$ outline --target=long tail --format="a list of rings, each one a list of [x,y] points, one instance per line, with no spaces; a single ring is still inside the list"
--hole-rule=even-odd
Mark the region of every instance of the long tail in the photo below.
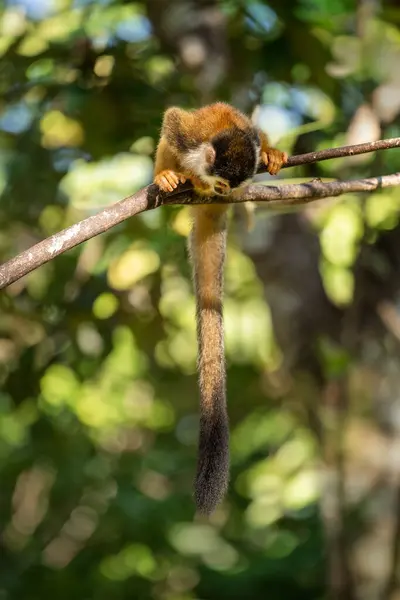
[[[198,349],[198,364],[200,395],[200,427],[197,472],[195,482],[195,498],[197,509],[203,513],[210,514],[222,499],[227,489],[229,480],[229,426],[226,402],[226,380],[224,346],[223,309],[223,275],[226,249],[226,207],[204,206],[193,207],[194,223],[191,238],[190,249],[193,266],[196,296]]]

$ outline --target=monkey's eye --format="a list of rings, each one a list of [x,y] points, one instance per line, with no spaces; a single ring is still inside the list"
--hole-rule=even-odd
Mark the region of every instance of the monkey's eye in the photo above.
[[[219,195],[227,195],[230,193],[231,189],[229,183],[222,179],[216,179],[214,183],[214,192]]]

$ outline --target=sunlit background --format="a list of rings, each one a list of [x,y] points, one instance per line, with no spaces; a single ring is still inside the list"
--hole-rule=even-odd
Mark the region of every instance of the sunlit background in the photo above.
[[[274,214],[259,205],[251,232],[239,208],[231,220],[226,275],[225,323],[232,461],[230,493],[211,519],[195,519],[191,485],[195,470],[198,418],[194,300],[185,245],[190,226],[187,208],[164,208],[144,213],[46,264],[0,293],[0,600],[148,600],[317,600],[400,600],[400,192],[394,189],[315,202],[302,211]],[[249,113],[281,149],[293,154],[400,135],[400,9],[396,0],[143,0],[4,0],[0,8],[0,256],[2,262],[44,238],[151,183],[154,153],[164,108],[174,104],[189,108],[222,98]],[[361,177],[400,172],[400,149],[325,162],[282,172],[280,181]]]

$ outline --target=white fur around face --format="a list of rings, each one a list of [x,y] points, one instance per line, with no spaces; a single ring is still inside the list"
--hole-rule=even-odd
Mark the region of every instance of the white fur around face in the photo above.
[[[190,150],[184,154],[181,160],[182,166],[186,169],[191,171],[197,175],[202,178],[206,175],[207,167],[209,166],[209,162],[207,160],[207,153],[209,150],[209,144],[205,143],[201,143],[197,148]]]

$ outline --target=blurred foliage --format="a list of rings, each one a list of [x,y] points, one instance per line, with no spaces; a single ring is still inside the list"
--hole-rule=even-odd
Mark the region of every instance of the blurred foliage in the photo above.
[[[328,549],[321,512],[320,474],[322,455],[318,435],[306,421],[300,386],[276,382],[283,359],[259,276],[233,231],[227,261],[225,310],[229,408],[232,431],[232,478],[229,498],[210,520],[195,520],[191,488],[195,465],[197,434],[196,348],[193,295],[185,248],[189,225],[187,208],[147,212],[65,254],[11,286],[0,297],[0,596],[1,600],[35,600],[41,598],[194,600],[199,599],[314,599],[327,597],[325,570]],[[0,9],[0,255],[2,261],[57,231],[143,187],[152,180],[152,159],[164,108],[174,103],[191,108],[213,97],[225,99],[254,114],[259,123],[284,150],[300,152],[400,135],[400,11],[395,2],[382,2],[378,9],[366,0],[356,6],[349,0],[226,0],[211,2],[92,0],[5,0]],[[320,272],[330,302],[341,309],[351,304],[355,291],[355,266],[363,244],[376,244],[380,235],[398,226],[400,196],[396,189],[363,197],[353,196],[312,206],[306,214],[321,243]],[[390,150],[383,155],[329,161],[284,175],[330,177],[363,176],[400,170],[400,154]],[[320,339],[319,352],[322,370],[333,382],[354,367],[349,386],[356,398],[363,398],[353,354]],[[324,417],[329,432],[330,410]]]

